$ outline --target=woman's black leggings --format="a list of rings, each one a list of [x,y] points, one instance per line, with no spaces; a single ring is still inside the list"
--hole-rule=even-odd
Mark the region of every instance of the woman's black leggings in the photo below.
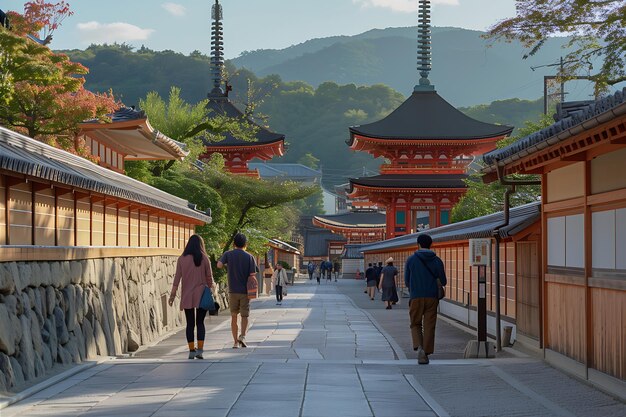
[[[282,302],[283,296],[283,291],[282,286],[276,285],[275,288],[275,293],[277,301],[278,302]]]
[[[206,316],[207,310],[199,308],[197,309],[185,309],[186,325],[186,334],[187,342],[190,343],[194,342],[194,324],[197,328],[197,341],[205,341],[205,331],[204,320]]]

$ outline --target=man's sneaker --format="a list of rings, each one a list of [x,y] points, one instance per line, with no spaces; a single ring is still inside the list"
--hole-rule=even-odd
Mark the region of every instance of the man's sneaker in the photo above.
[[[189,352],[188,359],[194,359],[196,356],[197,351],[196,350],[192,350],[190,351]]]
[[[240,335],[238,339],[240,346],[246,348],[247,346],[247,344],[245,342],[245,335]]]
[[[196,359],[204,359],[203,356],[203,349],[196,349],[195,356]]]
[[[421,348],[419,348],[417,352],[418,362],[418,364],[428,364],[429,362],[428,356],[426,355],[425,351]]]

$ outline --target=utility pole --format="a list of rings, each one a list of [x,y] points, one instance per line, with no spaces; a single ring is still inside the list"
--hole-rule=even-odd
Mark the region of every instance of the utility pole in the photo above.
[[[531,67],[531,70],[534,71],[539,68],[552,67],[559,67],[560,69],[559,75],[554,75],[544,76],[544,94],[543,98],[544,110],[544,114],[548,115],[548,111],[549,97],[550,95],[548,90],[548,86],[550,82],[558,79],[561,79],[559,95],[561,103],[565,102],[565,98],[566,94],[565,89],[565,80],[561,77],[564,72],[564,66],[566,63],[570,63],[573,61],[564,61],[564,57],[561,57],[558,63],[549,64]],[[575,77],[569,77],[569,79],[574,80],[589,80],[593,79],[589,76],[577,76]]]

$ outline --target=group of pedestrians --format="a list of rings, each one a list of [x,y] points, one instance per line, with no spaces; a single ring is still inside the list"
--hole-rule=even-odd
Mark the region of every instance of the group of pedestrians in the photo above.
[[[307,271],[309,276],[309,280],[311,280],[315,277],[319,285],[321,280],[325,278],[327,282],[332,281],[333,275],[336,283],[341,272],[341,264],[336,260],[333,262],[326,260],[320,262],[319,266],[314,263],[315,262],[310,261],[307,266]]]
[[[421,234],[417,238],[418,250],[407,259],[404,270],[404,282],[410,293],[409,310],[411,337],[414,349],[417,353],[419,364],[429,364],[428,356],[434,352],[434,344],[438,305],[443,293],[443,289],[447,283],[444,265],[440,258],[431,250],[432,239],[429,235]],[[173,285],[168,302],[172,306],[180,285],[181,289],[180,309],[185,312],[186,324],[186,335],[189,351],[189,359],[203,359],[205,337],[206,333],[204,323],[207,311],[199,306],[207,288],[213,290],[214,283],[211,265],[206,253],[204,242],[200,236],[192,235],[187,243],[182,255],[178,258]],[[229,305],[231,316],[231,330],[233,341],[233,348],[247,347],[246,336],[250,311],[250,292],[256,293],[256,275],[258,271],[255,258],[246,251],[247,237],[239,232],[234,238],[234,249],[224,253],[216,264],[218,268],[226,268],[228,277]],[[390,309],[399,301],[396,284],[398,270],[394,265],[394,259],[390,257],[386,261],[386,266],[369,264],[366,274],[368,296],[373,300],[377,287],[381,294],[382,300],[387,303],[386,309]],[[266,272],[272,272],[269,278],[274,287],[278,306],[282,303],[288,276],[282,265],[277,264],[275,270],[266,264]],[[319,285],[321,275],[325,274],[328,280],[332,279],[330,274],[334,271],[336,281],[338,274],[338,262],[334,265],[329,261],[323,261],[320,265],[317,280]],[[308,263],[309,278],[311,281],[317,269],[316,264]]]

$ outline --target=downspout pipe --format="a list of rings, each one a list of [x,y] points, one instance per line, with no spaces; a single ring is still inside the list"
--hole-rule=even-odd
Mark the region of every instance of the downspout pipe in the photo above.
[[[505,178],[502,167],[498,165],[498,161],[496,161],[496,167],[498,175],[499,184],[506,186],[507,188],[504,194],[504,221],[493,229],[492,234],[495,240],[495,278],[496,308],[495,314],[496,352],[502,351],[501,333],[501,307],[500,274],[500,246],[501,238],[500,230],[510,224],[510,198],[512,194],[516,192],[516,186],[525,185],[541,185],[541,181],[525,180],[512,180]]]

